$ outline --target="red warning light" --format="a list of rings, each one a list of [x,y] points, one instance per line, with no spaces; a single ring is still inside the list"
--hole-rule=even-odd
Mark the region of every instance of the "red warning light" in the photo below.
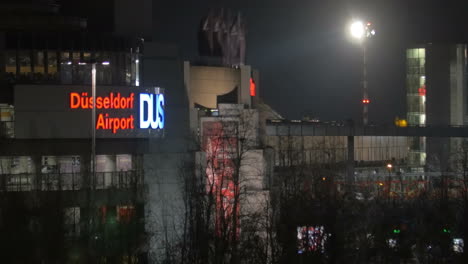
[[[424,85],[418,89],[418,92],[420,96],[425,96],[426,94],[426,86]]]
[[[370,100],[368,99],[362,99],[362,103],[365,104],[369,104],[370,102]]]
[[[250,78],[250,95],[252,96],[256,96],[256,85],[254,81],[253,82],[253,78]]]

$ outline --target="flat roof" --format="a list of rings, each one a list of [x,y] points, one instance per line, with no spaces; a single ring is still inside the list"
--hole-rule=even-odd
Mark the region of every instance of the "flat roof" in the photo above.
[[[413,137],[468,137],[468,126],[416,126],[398,127],[394,125],[355,125],[339,123],[326,123],[318,122],[296,121],[274,120],[267,120],[266,129],[267,136],[390,136]]]

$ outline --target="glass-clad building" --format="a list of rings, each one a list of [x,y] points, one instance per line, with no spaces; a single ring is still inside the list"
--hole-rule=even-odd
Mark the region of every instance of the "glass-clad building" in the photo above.
[[[426,60],[426,48],[412,48],[406,50],[406,72],[407,106],[407,117],[408,125],[413,126],[424,126],[426,123],[426,74],[425,70]],[[426,154],[425,141],[426,141],[424,137],[414,137],[409,140],[409,153],[408,162],[412,167],[420,168],[425,165]]]
[[[0,56],[3,60],[1,71],[5,73],[7,77],[17,83],[60,84],[91,84],[91,61],[97,62],[97,85],[138,85],[139,81],[138,73],[139,53],[139,44],[134,41],[108,34],[96,34],[85,32],[62,32],[58,33],[44,32],[15,32],[5,32],[4,37],[5,48]]]

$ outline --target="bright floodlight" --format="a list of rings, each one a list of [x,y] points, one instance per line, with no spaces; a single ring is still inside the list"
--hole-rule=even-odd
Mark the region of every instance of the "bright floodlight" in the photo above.
[[[360,21],[356,21],[351,24],[350,29],[351,35],[355,38],[360,39],[364,37],[365,33],[365,28],[364,24]]]

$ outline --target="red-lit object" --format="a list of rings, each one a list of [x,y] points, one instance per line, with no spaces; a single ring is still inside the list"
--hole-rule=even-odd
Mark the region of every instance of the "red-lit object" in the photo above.
[[[135,208],[132,206],[122,206],[117,208],[117,220],[122,223],[130,223],[130,221],[134,218],[135,214]]]
[[[418,91],[420,96],[425,96],[426,94],[426,86],[424,85],[422,86],[418,89]]]
[[[110,129],[114,134],[120,129],[133,129],[135,128],[134,123],[134,119],[133,115],[128,116],[130,117],[126,117],[118,118],[120,117],[113,118],[109,117],[109,114],[102,114],[102,113],[98,115],[98,119],[96,125],[96,129]]]
[[[96,96],[96,106],[94,106],[93,99],[87,92],[77,93],[79,92],[73,92],[69,94],[70,109],[91,109],[95,107],[98,109],[135,109],[135,94],[131,92],[128,96],[124,96],[119,93],[115,93],[111,92],[108,96]],[[118,130],[127,129],[135,129],[135,119],[133,115],[122,117],[113,117],[108,113],[99,113],[97,117],[96,129],[111,130],[115,135]]]
[[[370,102],[370,100],[368,99],[363,99],[362,102],[364,104],[369,104]]]
[[[250,95],[252,96],[256,96],[256,85],[254,81],[253,82],[253,78],[250,78]]]
[[[135,96],[133,92],[127,97],[123,96],[119,93],[114,94],[112,91],[109,96],[101,97],[96,97],[96,109],[133,109],[134,107]],[[87,92],[81,93],[71,92],[70,95],[70,109],[92,109],[94,106],[93,102],[93,98],[89,96]]]
[[[229,124],[216,121],[208,121],[203,123],[203,135],[202,144],[206,154],[207,165],[205,170],[207,182],[206,189],[207,193],[214,196],[215,206],[215,233],[220,236],[225,233],[235,234],[231,239],[238,239],[240,234],[239,221],[240,205],[238,201],[239,185],[234,181],[235,169],[234,158],[230,152],[238,148],[237,138],[229,133],[225,129]],[[237,218],[232,217],[236,211]],[[230,125],[234,125],[237,123],[231,123]]]

